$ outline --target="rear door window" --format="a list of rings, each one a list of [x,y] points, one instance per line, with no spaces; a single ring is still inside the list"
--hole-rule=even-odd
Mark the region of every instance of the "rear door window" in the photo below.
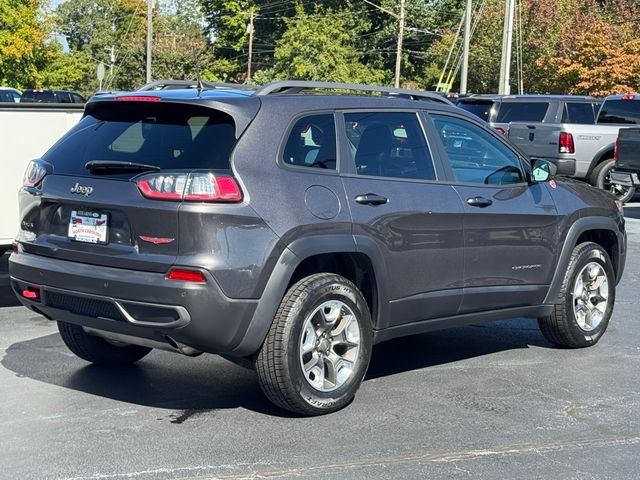
[[[598,123],[621,124],[640,124],[640,100],[630,100],[620,99],[618,100],[606,100],[602,106],[598,119]]]
[[[97,160],[133,162],[157,166],[163,169],[228,169],[230,154],[236,142],[234,120],[228,115],[219,111],[203,107],[165,103],[119,102],[94,103],[81,121],[43,156],[43,160],[53,164],[55,174],[91,175],[85,167],[86,162]]]
[[[430,154],[421,125],[416,114],[407,112],[365,112],[345,114],[346,133],[350,146],[357,174],[362,175],[424,180],[436,180],[435,172]]]
[[[566,103],[564,109],[561,123],[582,124],[594,124],[595,122],[594,104],[588,103]]]
[[[495,122],[499,123],[520,122],[542,122],[544,119],[549,106],[549,102],[512,102],[504,100],[501,104]]]
[[[319,114],[304,117],[296,121],[290,132],[283,151],[283,161],[285,165],[334,170],[336,169],[336,135],[335,122],[333,114]]]

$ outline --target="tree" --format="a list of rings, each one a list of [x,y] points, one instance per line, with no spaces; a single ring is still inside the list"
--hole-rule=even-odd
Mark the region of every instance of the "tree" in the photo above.
[[[262,78],[269,75],[274,78],[280,78],[363,83],[380,83],[383,78],[382,72],[369,68],[360,62],[361,53],[355,47],[358,37],[362,32],[352,21],[350,12],[343,10],[336,11],[317,8],[315,13],[307,13],[298,5],[295,17],[284,20],[287,28],[277,44],[274,55],[274,65],[272,70],[262,73]]]
[[[54,53],[46,42],[49,36],[46,23],[41,19],[43,0],[0,0],[0,80],[1,84],[22,88],[28,88],[37,85],[40,80],[40,70]]]

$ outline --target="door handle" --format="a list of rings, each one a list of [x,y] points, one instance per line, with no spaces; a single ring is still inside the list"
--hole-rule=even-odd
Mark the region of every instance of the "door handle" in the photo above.
[[[355,201],[360,204],[376,206],[385,204],[389,201],[386,197],[379,195],[371,193],[363,194],[355,196]]]
[[[467,203],[471,206],[482,208],[492,205],[492,200],[479,196],[475,196],[477,197],[471,197],[467,199]]]

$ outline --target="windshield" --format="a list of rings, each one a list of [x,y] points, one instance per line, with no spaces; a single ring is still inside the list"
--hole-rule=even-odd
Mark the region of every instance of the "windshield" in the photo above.
[[[234,121],[230,116],[217,110],[197,106],[165,103],[119,102],[104,102],[104,105],[94,105],[89,114],[41,158],[53,165],[55,174],[90,175],[84,164],[90,161],[107,161],[140,163],[166,169],[228,169],[230,153],[236,142]]]

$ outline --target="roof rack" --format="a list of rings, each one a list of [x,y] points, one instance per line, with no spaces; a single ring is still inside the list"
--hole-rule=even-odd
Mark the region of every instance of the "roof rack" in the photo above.
[[[350,90],[368,92],[378,92],[385,96],[407,98],[414,100],[424,100],[438,102],[449,105],[454,104],[446,98],[438,94],[431,92],[385,87],[357,84],[325,82],[286,80],[284,81],[275,81],[257,89],[253,94],[257,96],[265,96],[275,94],[297,94],[305,90],[324,89]]]
[[[135,90],[138,91],[167,90],[180,89],[196,89],[201,86],[204,90],[225,89],[243,90],[250,91],[258,88],[252,85],[247,85],[234,83],[212,82],[203,82],[199,85],[197,80],[168,80],[159,80],[148,83]]]

